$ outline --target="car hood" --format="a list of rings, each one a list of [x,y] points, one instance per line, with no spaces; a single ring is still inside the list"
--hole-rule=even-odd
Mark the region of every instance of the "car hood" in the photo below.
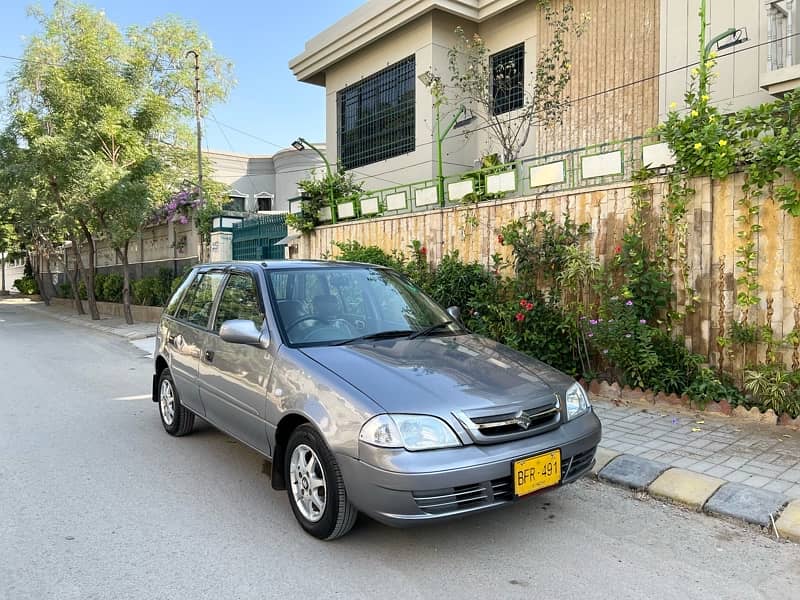
[[[560,394],[575,380],[549,366],[498,343],[476,335],[467,334],[452,336],[433,336],[414,339],[395,339],[340,346],[306,347],[302,352],[343,379],[369,397],[388,412],[446,415],[455,410],[465,410],[523,403],[529,408],[552,403],[554,391]]]

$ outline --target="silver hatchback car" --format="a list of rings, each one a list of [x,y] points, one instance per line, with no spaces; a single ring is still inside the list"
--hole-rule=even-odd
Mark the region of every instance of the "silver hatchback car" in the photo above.
[[[294,514],[307,533],[322,539],[334,539],[350,531],[359,511],[385,524],[400,526],[456,517],[511,504],[519,498],[578,479],[591,469],[602,428],[582,387],[567,375],[501,344],[467,332],[459,322],[457,308],[444,310],[404,277],[390,269],[366,264],[302,261],[212,263],[194,268],[167,304],[158,328],[152,393],[166,432],[177,437],[191,432],[196,415],[272,460],[272,488],[286,490]]]

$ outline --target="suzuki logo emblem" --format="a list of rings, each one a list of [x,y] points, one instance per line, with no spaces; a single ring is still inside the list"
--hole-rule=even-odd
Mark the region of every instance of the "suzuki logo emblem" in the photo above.
[[[513,420],[521,427],[526,430],[530,427],[531,423],[531,419],[520,409],[515,415]]]

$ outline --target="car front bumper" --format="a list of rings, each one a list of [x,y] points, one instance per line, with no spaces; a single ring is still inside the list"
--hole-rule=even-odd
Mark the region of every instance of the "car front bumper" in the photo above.
[[[336,455],[350,500],[362,513],[388,525],[404,527],[424,522],[453,518],[510,504],[515,501],[512,475],[513,461],[559,449],[561,453],[561,480],[558,485],[572,482],[589,472],[594,463],[594,456],[601,437],[601,424],[594,412],[590,412],[549,432],[511,442],[489,445],[470,445],[456,448],[419,452],[380,449],[361,444],[360,460],[344,455]]]

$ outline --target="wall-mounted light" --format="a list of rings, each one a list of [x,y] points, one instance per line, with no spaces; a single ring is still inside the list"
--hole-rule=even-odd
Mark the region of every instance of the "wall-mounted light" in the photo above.
[[[749,41],[746,28],[739,28],[731,31],[727,37],[731,38],[730,40],[723,43],[721,40],[717,42],[717,50],[723,50],[728,48]]]
[[[435,82],[439,82],[440,78],[432,73],[430,70],[428,70],[419,75],[418,78],[423,85],[429,87]]]
[[[301,140],[297,139],[291,144],[293,148],[299,151],[304,151],[305,147]]]

